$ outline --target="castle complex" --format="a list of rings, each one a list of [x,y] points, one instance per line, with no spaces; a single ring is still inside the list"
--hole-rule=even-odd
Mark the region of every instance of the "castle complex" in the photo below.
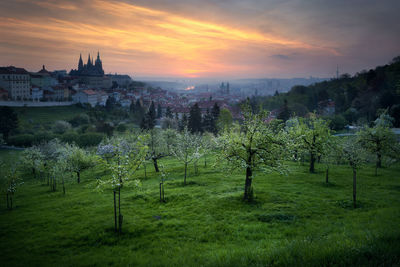
[[[87,64],[83,64],[82,56],[80,55],[79,61],[78,64],[78,69],[74,69],[70,71],[70,75],[73,76],[97,76],[101,77],[104,76],[104,71],[102,67],[102,62],[100,58],[99,52],[98,51],[97,58],[93,65],[93,57],[92,60],[89,53]]]

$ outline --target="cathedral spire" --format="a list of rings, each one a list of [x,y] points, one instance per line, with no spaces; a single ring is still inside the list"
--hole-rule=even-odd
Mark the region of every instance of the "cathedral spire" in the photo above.
[[[82,70],[84,66],[83,65],[82,55],[80,53],[80,56],[78,64],[78,70]]]
[[[100,60],[100,57],[99,52],[98,50],[97,56],[97,60]]]
[[[90,52],[88,56],[87,66],[93,65],[92,64],[92,62],[90,56]]]

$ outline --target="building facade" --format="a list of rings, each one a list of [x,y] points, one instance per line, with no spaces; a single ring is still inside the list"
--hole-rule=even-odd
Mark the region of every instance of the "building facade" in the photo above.
[[[0,67],[0,87],[8,91],[8,95],[10,99],[17,100],[27,100],[31,98],[31,82],[29,73],[25,69],[21,68],[17,68],[13,66],[7,67]]]

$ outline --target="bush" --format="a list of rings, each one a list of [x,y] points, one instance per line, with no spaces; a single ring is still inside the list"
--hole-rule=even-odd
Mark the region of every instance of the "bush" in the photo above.
[[[329,119],[331,119],[330,124],[330,128],[335,131],[344,129],[345,125],[346,127],[347,122],[343,115],[334,115],[334,116]]]
[[[8,145],[10,145],[20,147],[27,147],[32,146],[32,145],[34,141],[34,136],[30,134],[19,134],[21,135],[16,135],[9,138],[8,141]]]
[[[87,133],[79,135],[76,141],[77,145],[81,146],[79,147],[97,146],[102,140],[104,136],[103,134],[97,133]]]
[[[33,143],[35,144],[39,144],[43,142],[47,142],[55,138],[55,137],[52,133],[48,132],[39,132],[35,134],[34,137]]]
[[[122,133],[126,131],[127,129],[127,128],[126,124],[122,123],[120,123],[117,127],[116,129],[117,131]]]
[[[79,135],[75,132],[71,131],[71,132],[64,133],[61,137],[61,141],[68,143],[77,143],[78,139],[79,139]]]
[[[62,134],[71,129],[71,124],[65,121],[60,120],[55,122],[52,128],[53,132],[57,134]]]
[[[82,114],[77,115],[72,118],[69,122],[73,127],[76,127],[80,125],[88,124],[89,122],[89,116],[86,114],[82,113]]]

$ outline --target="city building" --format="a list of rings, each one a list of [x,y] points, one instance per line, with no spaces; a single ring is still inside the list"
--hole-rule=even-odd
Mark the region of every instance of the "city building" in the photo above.
[[[21,68],[17,68],[13,66],[7,67],[0,67],[0,87],[8,91],[8,95],[10,99],[17,100],[25,100],[30,99],[30,92],[31,88],[30,75],[25,69]]]

